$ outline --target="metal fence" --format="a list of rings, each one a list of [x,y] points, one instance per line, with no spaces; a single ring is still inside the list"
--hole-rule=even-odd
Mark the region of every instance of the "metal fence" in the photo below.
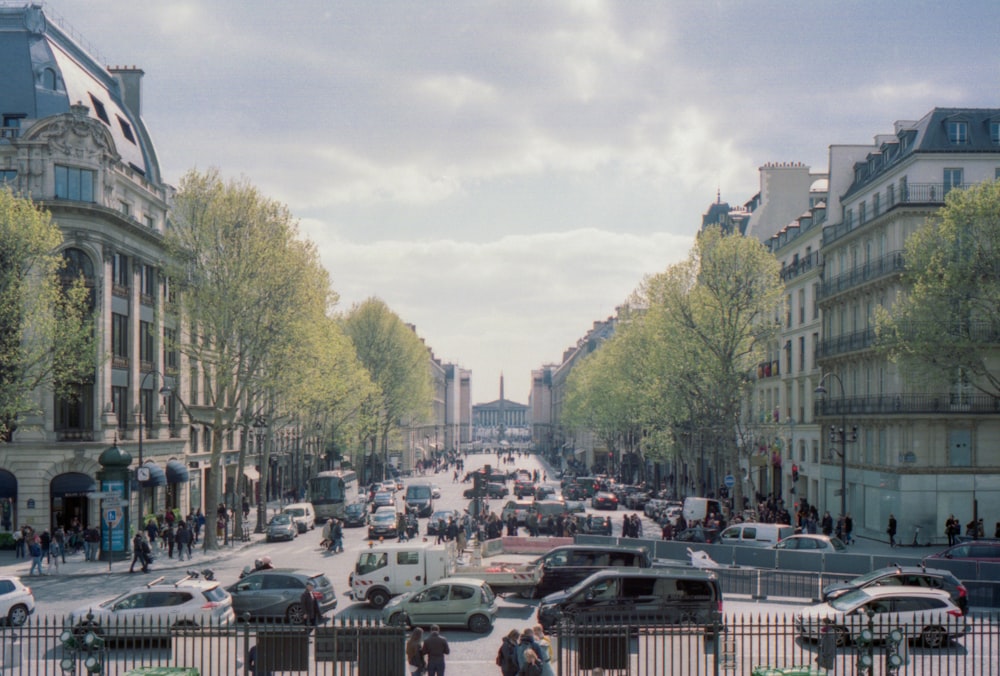
[[[714,624],[706,626],[669,624],[666,618],[647,617],[631,620],[621,616],[598,616],[579,621],[565,621],[554,630],[555,672],[561,676],[621,676],[625,675],[690,676],[797,674],[879,674],[953,676],[969,674],[1000,674],[1000,617],[953,619],[944,624],[928,625],[918,620],[907,624],[894,617],[885,622],[872,621],[865,615],[855,615],[842,626],[809,627],[803,633],[791,615],[753,615],[724,615]],[[875,639],[867,642],[866,628]]]
[[[342,622],[316,627],[261,623],[248,623],[226,626],[200,626],[153,622],[118,622],[108,625],[66,628],[62,617],[34,617],[26,624],[18,627],[0,626],[0,672],[6,676],[55,676],[95,674],[110,676],[141,674],[152,668],[173,668],[159,672],[188,676],[259,676],[288,673],[331,676],[403,676],[405,672],[405,630],[400,627],[378,625],[368,622]]]

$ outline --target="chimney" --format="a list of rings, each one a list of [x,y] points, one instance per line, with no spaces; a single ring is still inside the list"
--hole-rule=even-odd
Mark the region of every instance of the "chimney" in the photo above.
[[[119,67],[115,66],[108,69],[118,82],[121,89],[122,99],[126,108],[137,118],[141,118],[141,80],[144,74],[144,71],[134,66],[130,67]]]

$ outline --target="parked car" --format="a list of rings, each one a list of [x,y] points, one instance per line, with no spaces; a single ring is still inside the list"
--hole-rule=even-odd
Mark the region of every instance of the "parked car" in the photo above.
[[[312,504],[303,502],[304,503],[296,503],[285,506],[281,511],[290,515],[298,528],[298,533],[303,533],[315,528],[315,517]]]
[[[376,539],[380,537],[398,537],[397,523],[398,517],[394,507],[382,507],[373,514],[370,519],[368,529],[368,539]]]
[[[909,587],[870,587],[849,592],[835,599],[806,608],[796,614],[794,621],[801,636],[805,639],[819,640],[824,624],[835,633],[837,645],[842,646],[856,641],[861,632],[872,626],[873,640],[882,641],[893,628],[904,626],[926,647],[937,648],[945,647],[951,638],[963,635],[969,630],[960,608],[953,603],[947,591]],[[872,614],[873,623],[869,622],[868,612]]]
[[[474,633],[481,634],[489,632],[493,625],[498,611],[497,599],[487,583],[481,580],[470,578],[455,577],[445,579],[432,584],[419,591],[407,593],[393,598],[382,610],[382,620],[389,624],[427,627],[431,625],[465,627]]]
[[[389,506],[395,507],[394,497],[392,493],[387,491],[377,491],[372,502],[372,513],[376,512],[379,508]]]
[[[969,602],[967,589],[950,571],[919,566],[890,566],[878,569],[845,582],[833,583],[825,586],[822,590],[822,600],[827,602],[857,589],[869,588],[896,587],[903,586],[944,590],[948,592],[953,602],[962,610],[963,614],[967,614]]]
[[[613,493],[603,492],[597,492],[591,499],[591,507],[597,509],[618,510],[618,499]]]
[[[448,523],[449,518],[454,518],[457,524],[461,516],[459,510],[449,509],[435,511],[428,519],[426,530],[426,535],[437,535],[443,532]]]
[[[313,596],[318,600],[321,612],[325,613],[336,608],[338,603],[333,585],[323,572],[313,570],[290,568],[277,568],[253,572],[226,589],[232,598],[232,607],[238,618],[242,619],[249,615],[249,619],[256,620],[284,621],[295,624],[302,624],[306,619],[301,603],[301,596],[308,581],[314,584]]]
[[[236,621],[231,595],[215,581],[202,579],[190,575],[171,583],[164,581],[164,577],[159,577],[142,586],[134,588],[97,604],[90,603],[69,613],[67,628],[76,632],[89,631],[101,636],[112,638],[130,638],[138,636],[169,636],[171,631],[188,626],[227,626]]]
[[[23,584],[18,576],[2,575],[0,579],[0,617],[5,618],[8,625],[13,626],[23,625],[35,610],[35,601],[31,588]]]
[[[368,504],[363,500],[359,500],[349,504],[345,507],[343,523],[344,527],[363,527],[367,525],[369,519]]]
[[[838,538],[822,535],[801,534],[788,536],[772,545],[770,549],[803,551],[823,553],[837,553],[846,551],[847,547]]]
[[[932,561],[936,559],[949,559],[979,561],[1000,561],[1000,540],[989,540],[982,539],[963,542],[952,546],[940,552],[925,557],[924,561]]]
[[[294,540],[298,534],[298,528],[290,514],[284,513],[280,513],[271,518],[267,526],[266,539],[269,542]]]

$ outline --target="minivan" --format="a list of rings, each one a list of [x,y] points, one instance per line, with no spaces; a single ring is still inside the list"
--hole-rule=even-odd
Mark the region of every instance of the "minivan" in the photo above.
[[[434,511],[433,491],[430,483],[412,483],[407,486],[405,499],[405,503],[408,510],[412,510],[417,512],[418,517],[429,517]]]
[[[764,548],[772,545],[785,538],[795,534],[795,530],[792,526],[784,524],[746,522],[732,525],[723,530],[720,535],[720,544],[747,546]]]
[[[648,568],[653,564],[648,550],[643,547],[626,547],[591,545],[565,545],[551,550],[536,561],[542,567],[542,576],[535,590],[534,597],[543,597],[553,592],[566,589],[578,583],[599,570],[610,567],[631,568]]]
[[[721,620],[722,606],[722,593],[715,573],[699,569],[666,568],[662,569],[613,569],[596,572],[569,589],[551,594],[543,598],[537,612],[537,619],[544,629],[550,629],[564,619],[578,620],[593,616],[604,618],[618,616],[624,621],[634,622],[641,626],[656,626],[680,624],[692,624],[711,631],[715,624]]]
[[[315,528],[315,516],[312,504],[307,502],[301,503],[295,503],[285,506],[282,510],[282,512],[289,515],[295,523],[300,534]]]

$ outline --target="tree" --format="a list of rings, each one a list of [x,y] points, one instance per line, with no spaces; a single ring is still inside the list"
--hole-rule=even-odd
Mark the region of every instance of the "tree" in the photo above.
[[[673,427],[699,433],[717,448],[726,471],[738,472],[742,445],[737,440],[742,430],[741,409],[751,385],[750,375],[769,341],[775,340],[779,328],[774,316],[783,299],[779,263],[757,240],[737,234],[724,234],[717,228],[710,228],[699,234],[688,260],[648,280],[644,287],[645,305],[649,308],[642,319],[657,338],[646,343],[658,345],[656,356],[647,362],[646,397],[656,394],[664,398],[648,410],[669,418]],[[733,496],[737,510],[742,502],[742,485],[738,482]]]
[[[968,189],[949,191],[945,206],[907,239],[905,246],[905,269],[902,280],[906,292],[890,309],[880,308],[877,317],[877,336],[881,349],[900,364],[914,382],[972,388],[995,397],[1000,395],[1000,373],[997,366],[997,349],[1000,345],[1000,232],[1000,182],[988,182]]]
[[[62,235],[49,214],[27,199],[17,197],[6,187],[0,190],[0,440],[5,440],[25,417],[41,410],[39,397],[49,394],[70,399],[77,394],[76,384],[93,376],[97,357],[89,292],[83,279],[70,277],[63,259],[56,249],[62,241]]]
[[[187,356],[192,367],[191,392],[181,403],[193,421],[211,429],[210,481],[205,491],[208,507],[221,503],[222,449],[225,432],[236,427],[248,428],[254,416],[264,413],[274,420],[281,412],[283,378],[304,320],[321,316],[334,300],[312,244],[298,240],[297,225],[286,207],[264,196],[245,180],[224,182],[216,170],[204,174],[191,171],[182,179],[173,210],[173,219],[166,240],[172,263],[167,273],[181,292],[177,296],[183,327],[176,347]],[[205,549],[218,547],[214,528],[206,532]]]
[[[412,329],[401,321],[384,302],[376,298],[371,298],[353,307],[344,320],[345,331],[353,343],[360,361],[366,368],[375,387],[374,395],[366,402],[365,410],[372,424],[365,437],[373,460],[380,450],[383,456],[383,468],[388,464],[388,438],[404,419],[428,419],[431,410],[433,391],[429,365],[430,355],[427,348]]]

